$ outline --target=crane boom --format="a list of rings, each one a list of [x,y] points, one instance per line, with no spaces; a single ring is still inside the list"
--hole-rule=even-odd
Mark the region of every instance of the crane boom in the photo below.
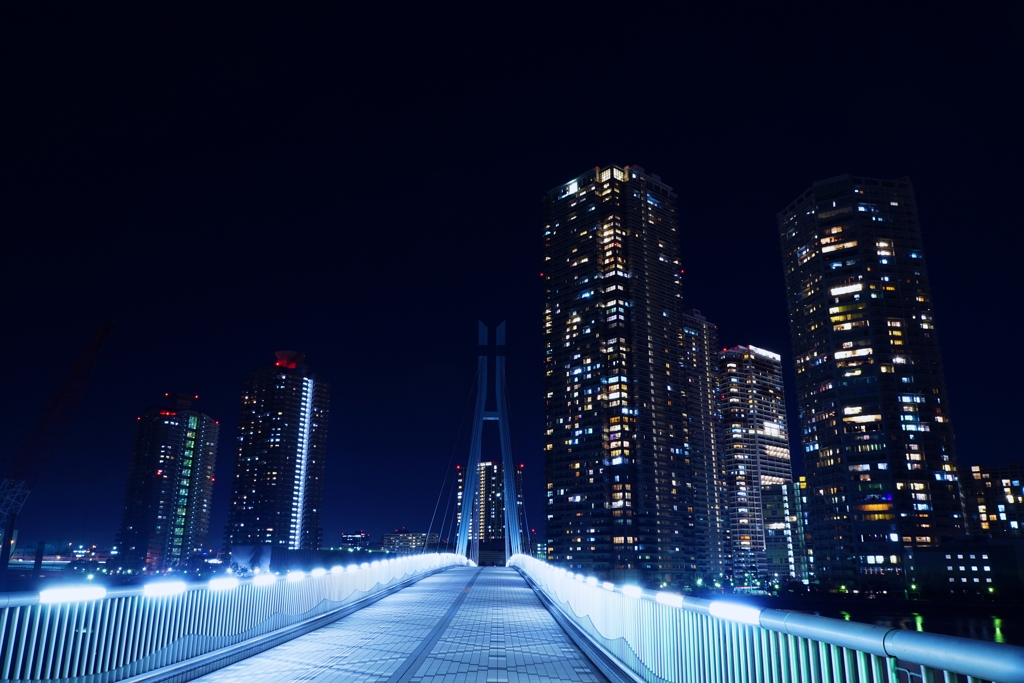
[[[80,404],[103,343],[113,328],[113,321],[106,321],[97,331],[69,373],[52,393],[25,438],[4,460],[0,466],[0,519],[4,524],[3,542],[0,548],[0,579],[5,575],[12,547],[14,525],[17,517],[55,450]]]

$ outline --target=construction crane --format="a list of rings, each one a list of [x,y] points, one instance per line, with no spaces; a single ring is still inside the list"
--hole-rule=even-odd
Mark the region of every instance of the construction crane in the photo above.
[[[113,328],[113,321],[108,321],[99,328],[88,345],[79,357],[70,372],[52,393],[25,438],[0,464],[0,518],[4,525],[3,540],[0,549],[0,584],[5,579],[13,543],[15,522],[30,493],[44,470],[80,404],[103,343]]]

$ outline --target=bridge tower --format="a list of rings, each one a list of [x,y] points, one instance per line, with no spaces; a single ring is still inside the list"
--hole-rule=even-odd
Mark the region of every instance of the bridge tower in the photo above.
[[[494,400],[495,410],[487,410],[489,385],[489,328],[480,321],[478,329],[479,340],[477,388],[472,427],[470,449],[461,506],[461,514],[456,551],[477,563],[479,556],[479,534],[471,534],[472,525],[479,518],[480,506],[484,503],[481,499],[479,469],[481,458],[484,421],[497,421],[503,473],[504,535],[506,559],[523,552],[520,522],[519,499],[516,488],[516,469],[512,459],[506,391],[505,338],[505,322],[500,323],[495,329],[496,345],[494,365]]]

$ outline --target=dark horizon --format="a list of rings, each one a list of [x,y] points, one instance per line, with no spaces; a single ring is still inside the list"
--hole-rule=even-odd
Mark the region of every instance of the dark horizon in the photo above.
[[[685,302],[717,325],[722,347],[748,343],[783,355],[792,442],[799,436],[776,214],[816,181],[846,173],[881,178],[910,177],[917,198],[961,467],[1021,460],[990,416],[991,372],[977,369],[990,349],[1013,340],[1019,327],[1003,300],[1014,288],[1012,262],[995,255],[1020,244],[1014,200],[1021,187],[1018,82],[1024,21],[1021,5],[1005,2],[964,9],[920,4],[862,6],[646,9],[581,19],[569,11],[452,14],[412,10],[399,17],[366,7],[350,13],[308,9],[192,18],[80,7],[53,12],[28,5],[4,9],[4,79],[9,105],[4,174],[6,324],[2,352],[10,361],[0,425],[12,449],[100,323],[116,320],[83,402],[52,463],[19,518],[20,545],[64,539],[110,545],[118,525],[136,416],[171,391],[200,395],[193,405],[222,424],[209,539],[218,547],[226,518],[242,382],[283,348],[305,352],[308,366],[333,385],[324,492],[324,545],[337,545],[342,531],[425,530],[463,420],[475,370],[476,322],[507,321],[510,407],[516,458],[526,464],[526,501],[531,523],[543,513],[541,197],[595,164],[638,164],[677,192]],[[793,450],[794,470],[802,472],[802,451]]]

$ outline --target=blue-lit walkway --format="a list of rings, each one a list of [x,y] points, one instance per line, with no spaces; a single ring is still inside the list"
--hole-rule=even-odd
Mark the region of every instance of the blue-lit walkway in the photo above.
[[[351,615],[297,639],[198,679],[207,683],[243,680],[250,683],[371,681],[413,683],[540,683],[550,681],[600,682],[605,680],[567,637],[516,570],[501,568],[457,568],[438,573]]]

